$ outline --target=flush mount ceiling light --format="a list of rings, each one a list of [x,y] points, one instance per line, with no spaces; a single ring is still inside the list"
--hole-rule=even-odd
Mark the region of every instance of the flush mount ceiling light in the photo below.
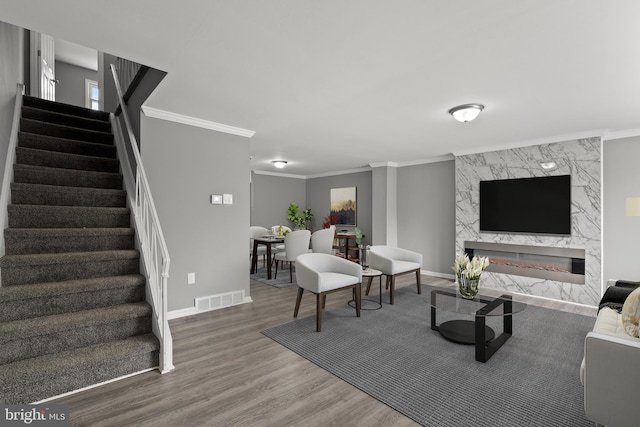
[[[272,162],[275,167],[280,169],[285,167],[287,165],[287,161],[281,160],[274,160]]]
[[[474,120],[480,113],[484,109],[484,105],[480,104],[465,104],[451,108],[449,112],[457,121],[462,122],[468,122]]]
[[[556,167],[556,163],[552,161],[547,161],[545,162],[541,162],[540,165],[543,169],[548,170],[554,169]]]

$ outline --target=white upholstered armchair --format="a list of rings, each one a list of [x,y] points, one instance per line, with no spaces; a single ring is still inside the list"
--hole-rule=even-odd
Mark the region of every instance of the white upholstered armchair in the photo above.
[[[386,287],[390,289],[390,304],[394,304],[395,277],[399,275],[411,273],[415,273],[417,285],[417,293],[421,295],[421,288],[420,273],[422,265],[422,255],[415,252],[400,248],[382,245],[375,245],[370,248],[369,257],[369,266],[374,269],[380,270],[386,277]],[[370,282],[366,292],[367,296],[369,292]]]
[[[319,253],[307,253],[296,257],[296,278],[298,286],[298,291],[294,313],[294,318],[297,317],[304,289],[316,294],[316,330],[320,333],[322,322],[322,312],[324,308],[327,294],[336,291],[348,288],[355,288],[356,315],[360,318],[362,269],[360,265],[329,254]]]

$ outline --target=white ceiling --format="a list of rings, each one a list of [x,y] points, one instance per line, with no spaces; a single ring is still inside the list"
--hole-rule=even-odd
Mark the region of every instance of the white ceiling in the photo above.
[[[55,39],[55,54],[56,60],[96,71],[98,70],[98,52],[94,49],[59,39]]]
[[[147,103],[150,107],[256,131],[251,141],[252,168],[275,172],[269,161],[280,157],[290,162],[284,172],[308,176],[357,168],[376,162],[405,163],[483,149],[540,141],[554,141],[609,132],[620,135],[640,134],[640,2],[636,0],[446,0],[339,0],[139,1],[80,2],[72,0],[3,0],[0,20],[131,59],[169,73]],[[487,106],[475,122],[460,124],[446,113],[452,106],[473,102]]]

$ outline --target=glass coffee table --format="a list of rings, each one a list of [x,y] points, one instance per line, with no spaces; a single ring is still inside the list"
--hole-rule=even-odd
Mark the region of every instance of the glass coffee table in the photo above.
[[[491,357],[512,335],[512,321],[513,315],[522,311],[526,308],[526,304],[513,301],[510,295],[502,295],[498,297],[491,297],[478,295],[473,299],[465,299],[455,291],[436,289],[431,292],[431,329],[439,332],[445,338],[453,342],[470,345],[474,344],[476,360],[484,363],[488,361]],[[449,320],[437,326],[436,315],[438,310],[460,314],[474,316],[475,320]],[[492,316],[503,317],[503,333],[497,337],[493,329],[486,325],[486,318]]]

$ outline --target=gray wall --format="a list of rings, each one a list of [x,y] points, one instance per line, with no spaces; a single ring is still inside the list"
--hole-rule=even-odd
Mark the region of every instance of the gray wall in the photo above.
[[[638,262],[638,242],[640,238],[640,217],[625,217],[625,199],[629,197],[640,197],[640,172],[638,165],[640,158],[640,136],[615,140],[608,140],[603,143],[603,279],[622,279],[640,281],[640,262]]]
[[[0,21],[0,181],[4,175],[4,171],[12,124],[16,93],[17,93],[17,84],[22,81],[22,62],[21,29],[15,26]]]
[[[56,101],[81,107],[85,107],[85,79],[98,81],[98,72],[96,71],[74,65],[64,62],[56,61],[55,67],[56,73],[56,79],[60,81],[56,86]]]
[[[455,161],[446,161],[399,168],[397,173],[398,187],[397,193],[398,219],[398,246],[421,253],[423,257],[423,270],[440,274],[453,275],[451,268],[455,254]]]
[[[262,226],[268,228],[275,225],[285,225],[293,228],[293,224],[290,223],[287,218],[287,210],[290,203],[296,203],[301,210],[311,207],[313,212],[317,217],[317,214],[311,205],[307,207],[307,199],[305,179],[260,174],[256,173],[252,173],[252,180],[251,184],[252,190],[251,221],[251,225]]]
[[[143,115],[141,120],[142,156],[171,259],[168,298],[169,311],[194,307],[194,298],[242,290],[249,296],[249,261],[247,251],[247,235],[249,224],[249,139],[241,137],[147,117]],[[233,193],[233,205],[210,205],[210,194]],[[187,285],[187,275],[190,271],[196,274],[196,285]]]
[[[356,211],[357,216],[356,221],[357,226],[365,236],[362,243],[365,244],[371,244],[372,223],[372,175],[370,171],[361,172],[325,177],[307,179],[306,185],[307,201],[307,206],[313,210],[315,216],[312,230],[316,230],[322,228],[323,219],[330,213],[330,188],[356,187]],[[351,229],[354,227],[338,226],[338,230],[343,229]]]

